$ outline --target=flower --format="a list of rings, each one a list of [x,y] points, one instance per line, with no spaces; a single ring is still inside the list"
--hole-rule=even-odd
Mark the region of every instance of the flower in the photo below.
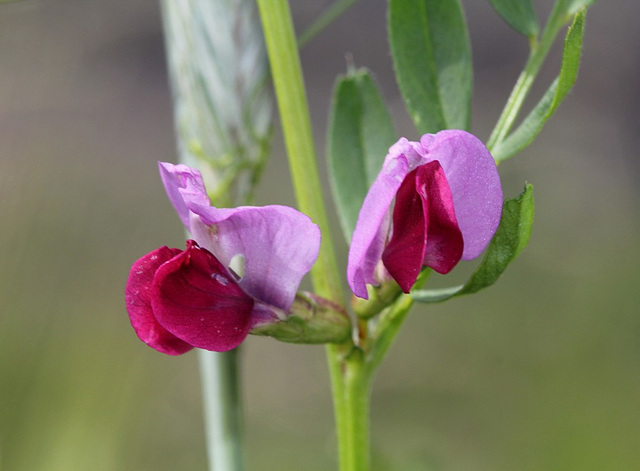
[[[465,131],[446,130],[435,134],[424,134],[418,143],[402,138],[390,148],[382,169],[366,196],[355,228],[349,253],[347,276],[350,287],[356,296],[368,299],[366,284],[378,285],[382,278],[391,276],[405,293],[409,292],[423,265],[446,274],[461,260],[473,260],[486,248],[499,224],[502,207],[502,193],[499,176],[494,159],[480,140]],[[395,197],[395,205],[392,218],[390,209]],[[385,270],[380,270],[380,261]]]
[[[320,243],[320,230],[308,217],[291,208],[283,206],[245,207],[219,209],[211,206],[200,173],[186,166],[160,163],[159,168],[166,191],[180,218],[194,239],[187,242],[186,251],[162,247],[146,255],[133,264],[126,287],[126,303],[132,326],[141,340],[157,350],[172,355],[184,353],[194,347],[217,351],[226,351],[237,347],[254,327],[284,318],[292,304],[301,279],[310,269],[317,257]]]

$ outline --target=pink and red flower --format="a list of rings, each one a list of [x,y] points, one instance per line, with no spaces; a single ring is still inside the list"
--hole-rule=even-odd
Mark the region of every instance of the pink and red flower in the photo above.
[[[367,284],[377,285],[388,275],[395,280],[404,292],[409,292],[423,266],[428,266],[440,273],[448,273],[459,261],[476,258],[486,248],[499,224],[502,206],[502,192],[499,177],[494,159],[480,140],[465,131],[447,130],[434,134],[425,134],[418,143],[402,138],[390,148],[382,169],[366,196],[355,228],[349,253],[347,276],[350,287],[356,296],[367,299]],[[395,205],[391,215],[391,207],[395,198]]]
[[[195,241],[188,241],[186,251],[162,247],[142,257],[132,267],[126,287],[126,306],[133,327],[140,339],[157,350],[172,355],[184,353],[194,347],[217,351],[231,350],[241,343],[252,328],[266,322],[273,322],[286,315],[292,303],[301,280],[316,260],[320,243],[320,230],[308,217],[290,207],[274,206],[221,209],[211,206],[200,173],[184,165],[160,163],[159,168],[166,191],[180,218]],[[244,264],[237,274],[231,268],[237,259]]]

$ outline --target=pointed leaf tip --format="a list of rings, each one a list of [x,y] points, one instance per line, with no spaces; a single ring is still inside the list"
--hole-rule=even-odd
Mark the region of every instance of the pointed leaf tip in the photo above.
[[[498,14],[517,32],[528,38],[532,38],[537,36],[539,31],[538,21],[531,0],[489,0],[489,1]]]

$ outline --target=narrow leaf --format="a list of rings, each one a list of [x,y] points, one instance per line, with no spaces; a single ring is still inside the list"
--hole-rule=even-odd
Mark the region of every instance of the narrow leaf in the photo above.
[[[388,34],[397,81],[408,111],[420,133],[428,132],[433,133],[443,129],[469,129],[472,86],[472,73],[470,45],[464,15],[459,0],[389,0]]]
[[[515,131],[493,149],[494,158],[499,162],[507,159],[530,145],[541,131],[545,123],[554,113],[573,86],[576,80],[578,71],[584,30],[585,14],[583,9],[575,17],[565,39],[562,63],[560,74],[555,80],[539,102]]]
[[[489,1],[498,14],[516,31],[526,37],[530,38],[538,36],[539,27],[537,19],[531,0],[489,0]]]
[[[488,248],[484,260],[465,284],[457,287],[435,290],[419,290],[411,293],[412,298],[420,302],[431,303],[444,301],[456,296],[474,293],[495,283],[508,266],[520,253],[528,243],[530,236],[534,214],[533,187],[527,183],[522,194],[514,198],[509,199],[504,203],[501,221],[497,231]]]
[[[367,192],[381,168],[389,147],[396,138],[391,119],[379,91],[368,71],[362,69],[345,76],[339,77],[334,88],[334,95],[329,127],[328,144],[328,154],[329,172],[333,197],[346,240],[350,241],[363,202]]]

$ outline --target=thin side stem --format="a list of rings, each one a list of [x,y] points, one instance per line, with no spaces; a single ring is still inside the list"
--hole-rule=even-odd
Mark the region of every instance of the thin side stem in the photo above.
[[[372,340],[373,344],[367,364],[370,374],[373,374],[382,361],[396,337],[414,302],[410,295],[402,294],[396,302],[385,312],[381,314],[381,319],[374,332]]]
[[[204,411],[209,464],[209,469],[217,471],[243,471],[243,434],[241,429],[242,419],[242,401],[240,391],[238,373],[238,349],[222,353],[199,350],[199,355],[203,395]]]
[[[567,19],[562,13],[559,3],[557,3],[548,20],[546,26],[539,42],[534,39],[530,41],[530,53],[526,64],[516,83],[502,112],[487,142],[487,147],[491,152],[495,146],[506,138],[512,127],[543,63],[561,27],[566,23]]]
[[[390,305],[380,314],[380,318],[372,332],[370,342],[370,349],[367,360],[367,366],[369,374],[373,375],[385,356],[396,337],[414,302],[410,295],[400,293]],[[422,288],[432,273],[432,269],[426,268],[421,271],[412,289],[418,289]]]

